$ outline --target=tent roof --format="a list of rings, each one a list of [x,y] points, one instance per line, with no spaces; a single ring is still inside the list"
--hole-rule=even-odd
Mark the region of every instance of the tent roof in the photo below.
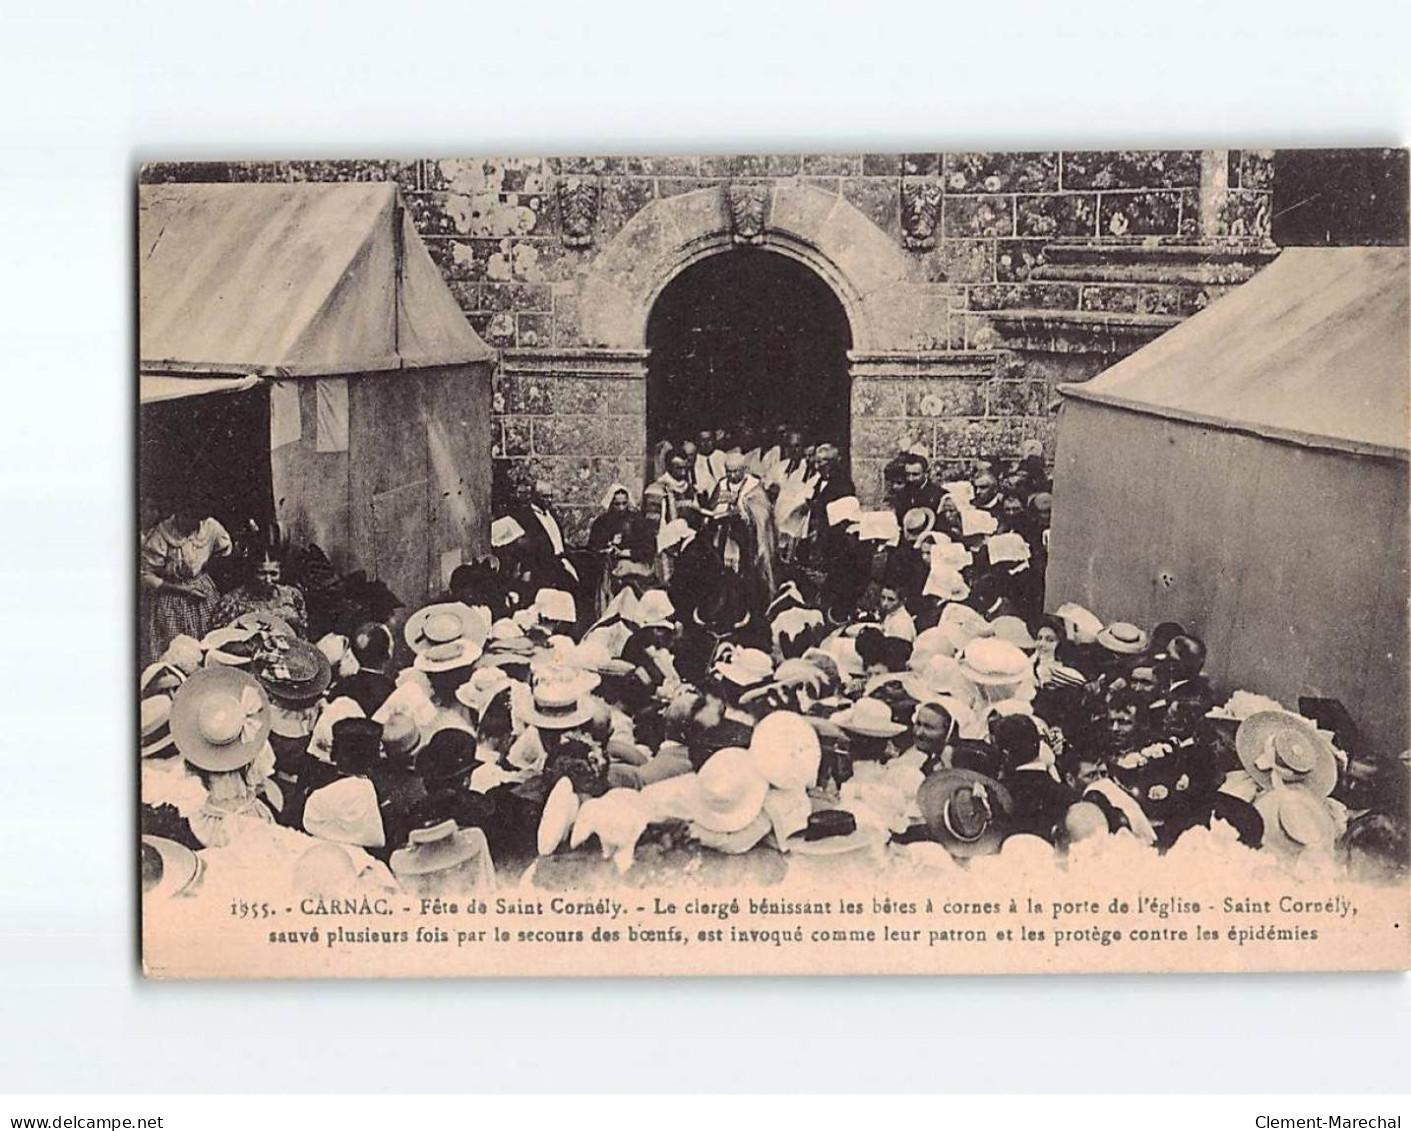
[[[1251,280],[1085,384],[1060,386],[1065,396],[1310,446],[1407,459],[1408,445],[1408,382],[1411,378],[1411,302],[1407,247],[1387,248],[1300,248],[1287,250]]]
[[[395,184],[211,184],[143,186],[139,191],[138,239],[140,364],[143,372],[296,376],[379,371],[483,361],[494,355],[465,319],[401,204]]]

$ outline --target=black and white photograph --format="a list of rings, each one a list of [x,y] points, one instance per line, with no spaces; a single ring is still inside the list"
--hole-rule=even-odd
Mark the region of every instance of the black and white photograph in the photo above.
[[[1069,151],[145,163],[136,190],[140,833],[146,964],[149,975],[886,972],[1014,970],[1404,968],[1408,952],[1407,582],[1408,332],[1407,151],[1398,149]]]

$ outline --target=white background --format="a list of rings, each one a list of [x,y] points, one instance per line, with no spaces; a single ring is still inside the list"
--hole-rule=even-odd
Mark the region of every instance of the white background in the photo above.
[[[0,1091],[609,1089],[1381,1090],[1404,1086],[1411,1038],[1411,989],[1403,976],[148,985],[136,973],[131,849],[133,267],[129,241],[135,164],[141,158],[484,156],[583,152],[916,151],[969,148],[1406,144],[1409,112],[1405,3],[1016,3],[736,2],[341,2],[334,4],[11,0],[0,8],[0,578],[0,1017]]]

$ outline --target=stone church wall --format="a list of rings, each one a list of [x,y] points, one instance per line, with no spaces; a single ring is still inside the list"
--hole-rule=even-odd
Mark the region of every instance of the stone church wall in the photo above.
[[[1273,158],[1270,151],[1166,151],[623,157],[153,164],[141,170],[144,181],[394,180],[400,185],[418,229],[472,325],[501,354],[493,389],[492,449],[500,475],[544,475],[556,484],[572,532],[583,532],[605,487],[615,479],[639,486],[646,470],[645,318],[671,271],[740,242],[759,243],[812,264],[839,294],[853,323],[851,448],[855,479],[869,500],[880,495],[882,465],[902,446],[923,446],[944,474],[978,454],[1012,454],[1026,438],[1052,443],[1056,383],[1088,378],[1246,279],[1274,253],[1269,243]]]

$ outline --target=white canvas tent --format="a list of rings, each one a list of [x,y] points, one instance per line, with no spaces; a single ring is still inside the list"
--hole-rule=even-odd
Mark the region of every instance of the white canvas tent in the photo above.
[[[1340,698],[1374,744],[1386,754],[1406,749],[1408,662],[1408,389],[1411,378],[1407,248],[1288,249],[1255,278],[1086,384],[1063,387],[1047,592],[1049,606],[1076,599],[1107,619],[1182,622],[1206,638],[1215,682],[1270,694],[1292,704],[1301,694]]]

